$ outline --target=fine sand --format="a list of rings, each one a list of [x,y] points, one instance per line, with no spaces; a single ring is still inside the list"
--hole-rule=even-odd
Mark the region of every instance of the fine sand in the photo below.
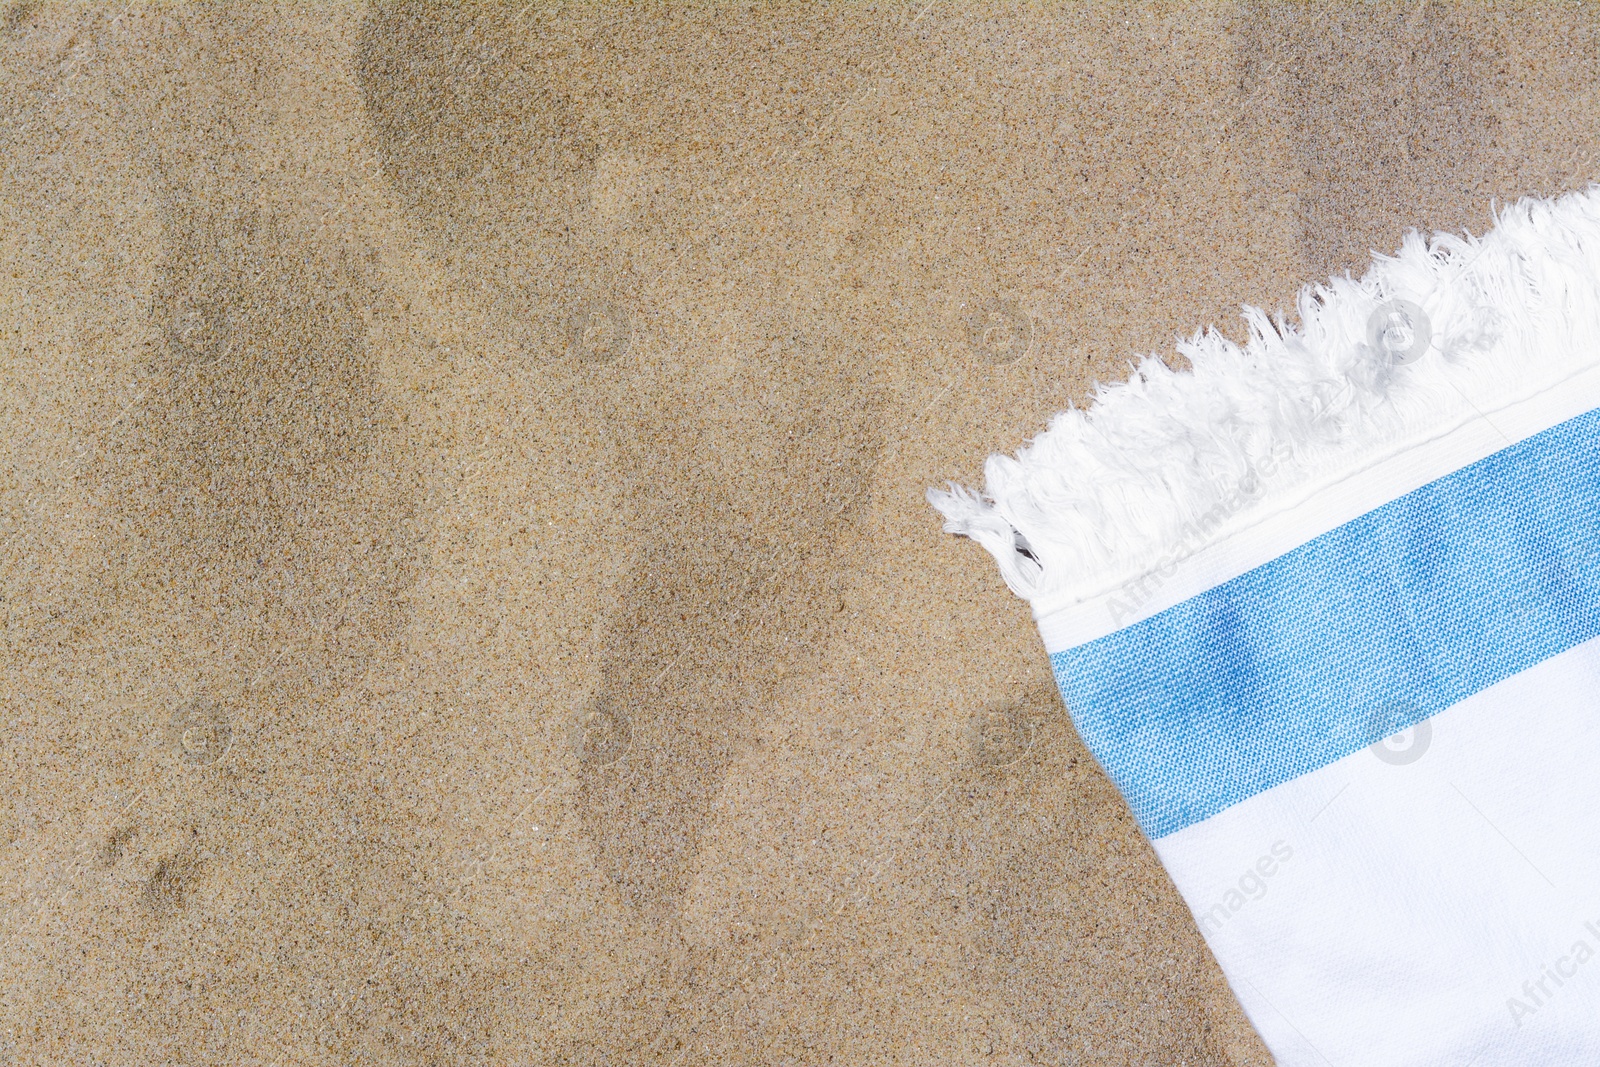
[[[1492,200],[1583,187],[1600,169],[1600,23],[1583,9],[1437,6],[975,7],[922,1],[818,8],[50,5],[0,8],[0,672],[0,1062],[26,1064],[1268,1064],[1151,848],[1070,728],[1029,615],[975,545],[942,535],[924,487],[963,480],[1147,353],[1211,321],[1235,332],[1237,304],[1287,307],[1300,283],[1363,266],[1410,227],[1485,230]]]

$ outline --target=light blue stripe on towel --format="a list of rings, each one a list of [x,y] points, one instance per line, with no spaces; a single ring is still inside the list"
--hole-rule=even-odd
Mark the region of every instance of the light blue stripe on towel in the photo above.
[[[1408,494],[1235,579],[1119,632],[1051,656],[1056,678],[1083,739],[1125,796],[1146,834],[1156,839],[1196,823],[1252,796],[1357,751],[1600,633],[1600,413],[1599,409],[1570,420]]]

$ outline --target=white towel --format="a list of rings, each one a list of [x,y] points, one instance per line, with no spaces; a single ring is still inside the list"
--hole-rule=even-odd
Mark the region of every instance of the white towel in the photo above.
[[[1302,292],[1297,327],[1247,308],[1251,337],[1243,348],[1210,331],[1179,347],[1193,368],[1179,373],[1150,357],[1127,383],[1100,391],[1091,410],[1066,412],[1015,458],[990,457],[985,492],[930,492],[950,531],[976,539],[995,556],[1010,587],[1031,603],[1068,709],[1085,742],[1123,794],[1186,901],[1243,1006],[1280,1065],[1600,1064],[1600,186],[1585,193],[1513,204],[1483,238],[1413,235],[1357,282],[1347,278]]]

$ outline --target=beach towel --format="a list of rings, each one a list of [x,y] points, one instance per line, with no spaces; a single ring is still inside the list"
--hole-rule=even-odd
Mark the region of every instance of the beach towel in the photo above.
[[[1280,1065],[1600,1064],[1600,185],[1588,191],[1501,207],[1484,237],[1408,234],[1396,256],[1379,256],[1361,279],[1342,277],[1301,291],[1296,321],[1246,308],[1247,340],[1239,345],[1210,329],[1179,345],[1186,370],[1146,357],[1126,382],[1098,390],[1089,409],[1065,411],[1014,457],[989,458],[984,491],[930,491],[949,532],[972,538],[993,554],[1010,589],[1030,602],[1066,706],[1084,742],[1117,787],[1178,888],[1245,1011]]]

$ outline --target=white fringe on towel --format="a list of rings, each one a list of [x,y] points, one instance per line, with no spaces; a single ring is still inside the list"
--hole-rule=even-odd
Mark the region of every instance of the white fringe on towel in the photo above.
[[[1157,568],[1169,568],[1250,521],[1251,514],[1476,418],[1493,421],[1494,412],[1600,364],[1600,185],[1553,200],[1526,198],[1498,213],[1494,228],[1481,238],[1408,233],[1396,257],[1379,257],[1359,281],[1346,277],[1300,292],[1298,327],[1247,306],[1248,341],[1242,348],[1209,328],[1177,346],[1193,368],[1176,373],[1154,356],[1143,359],[1128,382],[1097,389],[1091,410],[1067,410],[1015,457],[990,456],[982,496],[960,487],[928,491],[929,502],[945,516],[945,531],[975,539],[993,554],[1010,589],[1030,601],[1038,618],[1137,582]],[[1422,310],[1414,338],[1378,335],[1396,307]]]

